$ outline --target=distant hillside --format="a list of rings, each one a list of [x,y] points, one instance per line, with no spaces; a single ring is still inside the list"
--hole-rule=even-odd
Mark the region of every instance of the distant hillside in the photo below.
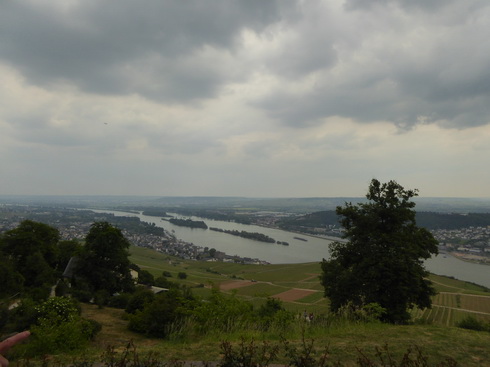
[[[476,213],[460,214],[454,213],[450,214],[429,212],[417,212],[416,215],[417,224],[428,229],[455,229],[471,227],[481,227],[490,226],[490,213]]]
[[[168,207],[195,208],[230,208],[241,209],[282,211],[298,213],[308,213],[326,210],[334,210],[338,206],[350,201],[354,204],[367,201],[365,197],[320,197],[298,198],[258,198],[236,197],[219,197],[191,196],[187,197],[155,196],[92,196],[88,195],[70,196],[0,195],[0,204],[25,204],[62,206],[90,208],[137,209],[144,208],[146,209]],[[417,205],[417,210],[422,211],[446,213],[490,213],[490,198],[440,198],[418,197],[414,200]]]
[[[474,213],[462,214],[454,213],[450,214],[446,213],[426,212],[417,212],[416,215],[417,224],[430,230],[439,229],[455,229],[471,227],[481,227],[490,226],[490,213]],[[334,210],[316,212],[293,218],[286,218],[277,223],[280,228],[293,231],[313,231],[314,228],[339,227],[339,219]]]

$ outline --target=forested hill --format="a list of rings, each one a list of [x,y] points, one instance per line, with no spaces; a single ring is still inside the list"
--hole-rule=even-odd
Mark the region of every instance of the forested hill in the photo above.
[[[426,212],[416,212],[416,218],[417,224],[430,230],[439,229],[457,229],[461,228],[490,226],[490,213],[471,213],[465,214]],[[280,228],[290,230],[301,230],[317,228],[324,228],[327,226],[334,226],[339,227],[339,219],[334,210],[324,211],[316,212],[302,216],[291,218],[286,218],[277,223]]]

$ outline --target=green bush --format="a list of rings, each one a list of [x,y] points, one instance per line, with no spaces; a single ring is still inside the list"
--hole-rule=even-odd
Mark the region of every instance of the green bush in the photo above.
[[[154,285],[161,288],[165,288],[167,289],[174,288],[178,288],[179,286],[178,284],[169,280],[165,277],[159,277],[155,279]]]
[[[222,342],[220,346],[222,351],[222,359],[219,366],[224,367],[234,367],[238,366],[247,367],[268,366],[272,361],[276,359],[279,352],[279,347],[271,345],[264,341],[262,346],[256,345],[253,340],[249,343],[242,338],[241,342],[239,343],[238,347],[234,347],[231,343],[226,341]]]
[[[167,292],[158,294],[150,303],[145,304],[142,310],[138,309],[134,314],[129,316],[129,322],[128,326],[129,330],[155,337],[164,338],[170,334],[169,327],[173,324],[182,320],[186,314],[185,303],[180,291],[176,290],[171,290]]]
[[[91,301],[93,298],[93,294],[90,290],[84,289],[73,289],[71,293],[73,297],[80,301],[81,302],[87,303]]]
[[[82,317],[80,325],[81,326],[82,334],[88,338],[89,340],[93,340],[97,334],[101,331],[102,327],[102,326],[98,321],[91,319],[83,319]]]
[[[66,281],[63,279],[58,282],[55,288],[55,295],[58,297],[66,296],[69,294],[70,288]]]
[[[138,273],[138,283],[140,284],[149,285],[153,285],[155,280],[153,275],[149,272],[146,270],[139,270]]]
[[[338,367],[343,366],[329,350],[328,346],[321,350],[317,350],[314,346],[314,340],[306,340],[303,333],[301,343],[296,345],[285,339],[282,340],[282,346],[265,342],[260,346],[256,345],[254,340],[247,342],[242,338],[241,342],[236,345],[226,341],[221,343],[222,358],[218,366],[227,367],[266,367],[276,363],[281,359],[287,359],[287,366],[296,367]],[[428,357],[419,346],[409,346],[404,354],[400,357],[396,358],[386,344],[382,347],[375,347],[375,357],[371,357],[363,351],[357,348],[357,359],[346,365],[353,366],[367,367],[384,366],[411,367],[422,366],[427,367],[431,366],[444,367],[456,367],[460,365],[453,359],[448,356],[440,362],[434,364],[428,362]]]
[[[456,324],[456,326],[461,328],[478,331],[490,331],[490,326],[489,324],[475,318],[474,316],[469,315]]]
[[[258,318],[258,328],[262,330],[267,330],[274,326],[283,329],[287,327],[293,321],[294,317],[293,313],[285,310],[280,300],[272,298],[268,298],[265,304],[264,304],[257,310]]]
[[[97,290],[94,294],[94,302],[100,307],[107,305],[111,296],[108,291],[104,289],[99,289],[101,290]]]
[[[365,305],[359,306],[350,302],[345,305],[341,307],[337,310],[336,315],[341,319],[352,321],[366,322],[370,322],[382,319],[383,315],[386,313],[386,309],[381,306],[377,303],[370,303]]]
[[[12,332],[22,330],[26,330],[37,321],[39,314],[36,309],[37,303],[29,298],[25,298],[20,300],[18,306],[9,311],[8,319],[8,323],[5,328],[7,332]]]
[[[27,344],[21,346],[20,351],[21,355],[28,357],[32,357],[76,350],[84,348],[89,340],[95,336],[97,330],[96,326],[87,320],[80,318],[75,319],[57,324],[48,319],[42,319],[38,325],[31,326],[31,336]]]
[[[132,295],[128,293],[124,293],[111,297],[108,301],[108,306],[121,309],[125,309],[127,306]]]
[[[130,314],[134,314],[138,311],[142,311],[146,305],[150,303],[155,299],[155,295],[150,289],[142,288],[138,288],[136,292],[130,297],[126,307],[125,311]]]
[[[79,316],[81,312],[80,306],[76,300],[72,298],[62,297],[54,297],[49,299],[40,305],[35,308],[38,313],[38,322],[45,319],[54,324],[59,324],[73,320]]]
[[[214,289],[212,294],[208,301],[200,303],[192,312],[193,318],[198,324],[198,331],[203,332],[207,332],[212,330],[222,332],[229,332],[239,330],[243,325],[248,324],[254,319],[253,307],[251,303],[238,298],[234,295],[228,296]]]
[[[80,317],[80,309],[76,300],[64,297],[55,297],[49,299],[40,305],[34,307],[37,314],[37,319],[35,324],[30,327],[32,333],[28,343],[19,348],[21,355],[26,357],[30,357],[61,352],[66,352],[83,348],[101,329],[101,325],[96,321],[84,319]]]
[[[47,300],[49,297],[51,291],[51,287],[46,285],[42,285],[44,286],[40,286],[26,289],[25,294],[30,298],[37,302],[41,302]]]

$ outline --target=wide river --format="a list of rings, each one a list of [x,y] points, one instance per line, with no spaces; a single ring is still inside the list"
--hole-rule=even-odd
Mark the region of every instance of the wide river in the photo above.
[[[289,246],[268,243],[251,240],[215,231],[177,226],[157,217],[117,211],[99,210],[92,211],[99,212],[111,213],[117,216],[136,216],[145,222],[152,223],[174,234],[177,238],[189,243],[205,247],[214,248],[229,255],[236,255],[243,257],[256,258],[267,261],[273,264],[290,263],[319,262],[324,258],[329,259],[329,251],[328,246],[331,240],[269,228],[252,225],[247,225],[231,222],[219,221],[196,217],[190,217],[194,220],[203,220],[210,227],[233,230],[262,233],[278,241],[288,242]],[[426,268],[432,273],[441,275],[452,276],[458,279],[473,282],[490,288],[490,266],[472,263],[460,260],[449,255],[441,254],[426,261]],[[306,239],[305,241],[296,238]]]

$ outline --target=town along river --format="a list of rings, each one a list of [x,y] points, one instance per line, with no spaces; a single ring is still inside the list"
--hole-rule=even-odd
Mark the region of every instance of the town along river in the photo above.
[[[204,247],[214,248],[229,255],[236,255],[243,257],[257,258],[272,263],[293,263],[318,262],[329,257],[328,244],[333,241],[320,238],[274,229],[252,225],[246,225],[233,222],[220,221],[197,217],[189,217],[196,221],[204,221],[208,227],[214,227],[226,230],[234,230],[261,233],[270,237],[277,241],[290,243],[288,246],[274,243],[261,242],[207,229],[192,228],[175,225],[158,217],[116,211],[92,210],[96,212],[112,213],[117,216],[138,216],[143,222],[153,223],[171,233],[177,238],[185,242]],[[184,217],[174,213],[168,213],[178,219]],[[304,240],[296,239],[294,237],[305,239]]]
[[[92,210],[101,213],[111,213],[117,216],[137,216],[144,222],[153,223],[171,233],[178,239],[199,246],[213,248],[229,255],[236,255],[243,257],[257,258],[274,264],[289,263],[319,262],[324,258],[329,259],[329,251],[328,246],[331,240],[269,228],[252,225],[246,225],[233,222],[219,221],[196,217],[191,217],[192,220],[202,220],[210,227],[214,227],[226,230],[233,230],[262,233],[278,241],[289,243],[290,246],[256,241],[206,229],[192,228],[177,226],[158,217],[116,211]],[[473,282],[490,288],[490,266],[472,263],[460,260],[449,255],[441,254],[426,261],[426,267],[430,272],[440,275],[452,276],[458,279]],[[172,214],[179,219],[183,217],[179,215]]]

